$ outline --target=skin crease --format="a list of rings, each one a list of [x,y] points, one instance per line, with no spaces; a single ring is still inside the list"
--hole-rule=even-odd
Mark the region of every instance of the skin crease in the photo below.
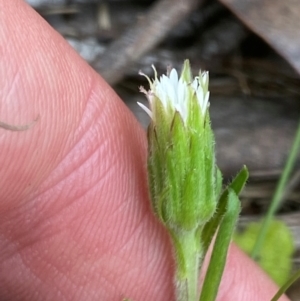
[[[174,300],[172,289],[173,265],[171,248],[165,231],[152,215],[147,194],[145,166],[146,162],[146,137],[144,131],[118,97],[99,75],[94,72],[48,24],[23,1],[15,0],[0,0],[0,75],[1,91],[0,121],[13,125],[29,124],[39,116],[37,123],[26,131],[14,132],[0,128],[0,192],[0,300],[112,300],[119,301],[126,297],[136,300]],[[257,300],[268,301],[278,289],[260,269],[233,245],[228,256],[226,269],[218,297],[219,301],[239,300],[244,301]],[[282,297],[280,301],[287,301],[287,297]]]

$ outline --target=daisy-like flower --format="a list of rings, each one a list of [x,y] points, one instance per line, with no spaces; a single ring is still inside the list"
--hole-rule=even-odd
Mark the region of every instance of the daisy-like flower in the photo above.
[[[150,105],[150,109],[141,103],[137,103],[154,121],[155,117],[154,113],[155,109],[155,99],[159,99],[166,111],[172,109],[180,113],[180,114],[185,123],[188,117],[189,107],[189,101],[196,101],[203,115],[205,115],[209,106],[209,101],[208,80],[209,82],[208,72],[201,72],[192,80],[190,72],[190,68],[188,62],[186,61],[180,78],[179,79],[177,71],[173,68],[169,71],[167,75],[163,75],[158,79],[155,67],[152,65],[154,71],[155,77],[153,81],[145,74],[140,72],[140,74],[146,77],[150,85],[150,90],[146,91],[143,87],[140,88],[141,92],[146,94]]]

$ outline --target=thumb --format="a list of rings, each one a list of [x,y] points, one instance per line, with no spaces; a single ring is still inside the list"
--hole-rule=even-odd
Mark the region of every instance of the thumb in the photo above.
[[[132,116],[108,86],[30,7],[20,0],[0,0],[0,74],[1,92],[0,121],[12,125],[25,125],[39,117],[36,123],[26,131],[14,132],[0,128],[0,189],[1,193],[0,212],[0,300],[120,300],[124,297],[131,297],[137,300],[171,300],[172,294],[172,254],[166,234],[153,218],[147,201],[145,166],[146,160],[145,135]],[[238,250],[233,247],[230,252],[219,295],[219,300],[269,300],[277,289],[260,270]]]
[[[0,63],[1,101],[0,121],[14,125],[24,125],[39,117],[36,123],[26,131],[18,132],[0,129],[0,189],[1,193],[0,208],[0,300],[121,300],[123,296],[135,299],[163,300],[172,296],[171,251],[166,235],[150,213],[147,197],[145,168],[146,162],[146,148],[145,133],[112,90],[67,44],[48,24],[23,1],[13,0],[0,0]]]
[[[49,175],[60,163],[73,146],[77,143],[88,128],[103,116],[121,105],[116,96],[102,79],[68,46],[60,35],[51,30],[47,23],[42,19],[27,5],[22,1],[14,0],[8,1],[0,0],[0,20],[1,24],[0,37],[0,73],[1,91],[0,122],[14,126],[33,124],[28,130],[20,132],[14,132],[0,128],[1,146],[1,155],[0,160],[1,172],[0,181],[1,195],[0,212],[6,210],[26,201],[28,197]],[[106,117],[104,123],[110,122]],[[31,123],[39,117],[35,124]]]

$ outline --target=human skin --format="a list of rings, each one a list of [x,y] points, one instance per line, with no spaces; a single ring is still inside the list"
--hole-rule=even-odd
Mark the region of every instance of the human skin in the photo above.
[[[146,134],[119,98],[98,74],[92,70],[50,26],[22,0],[0,0],[0,121],[13,125],[25,125],[39,117],[35,125],[25,131],[14,132],[0,127],[0,300],[73,300],[121,300],[126,297],[136,300],[175,300],[172,289],[173,267],[172,251],[167,234],[151,212],[146,185]],[[226,269],[218,296],[218,301],[237,300],[242,301],[269,300],[278,289],[257,266],[236,247],[232,246],[229,253]]]

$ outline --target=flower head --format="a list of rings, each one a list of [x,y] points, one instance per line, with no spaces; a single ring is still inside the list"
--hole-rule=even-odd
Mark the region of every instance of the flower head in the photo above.
[[[186,61],[180,77],[179,79],[177,71],[173,67],[166,75],[162,75],[158,80],[156,68],[152,65],[155,76],[154,80],[150,80],[148,76],[142,73],[139,73],[146,77],[150,85],[150,90],[146,91],[142,86],[140,90],[146,94],[150,105],[150,111],[145,105],[138,103],[154,121],[155,103],[156,99],[160,100],[165,110],[178,111],[184,122],[187,122],[189,110],[189,101],[195,101],[199,107],[204,117],[209,106],[209,101],[208,80],[209,82],[208,72],[199,72],[199,75],[192,80],[189,63]]]
[[[148,97],[150,109],[140,103],[140,106],[151,116],[151,122],[148,129],[148,175],[151,198],[154,211],[159,218],[168,228],[186,230],[195,229],[206,222],[214,214],[216,203],[217,187],[214,145],[214,136],[210,124],[208,109],[209,104],[208,79],[208,72],[200,72],[198,76],[193,79],[191,73],[189,63],[186,59],[179,79],[176,69],[171,69],[167,74],[162,76],[158,79],[157,73],[154,67],[155,77],[152,81],[146,75],[151,89],[147,92],[144,88],[140,89]]]

